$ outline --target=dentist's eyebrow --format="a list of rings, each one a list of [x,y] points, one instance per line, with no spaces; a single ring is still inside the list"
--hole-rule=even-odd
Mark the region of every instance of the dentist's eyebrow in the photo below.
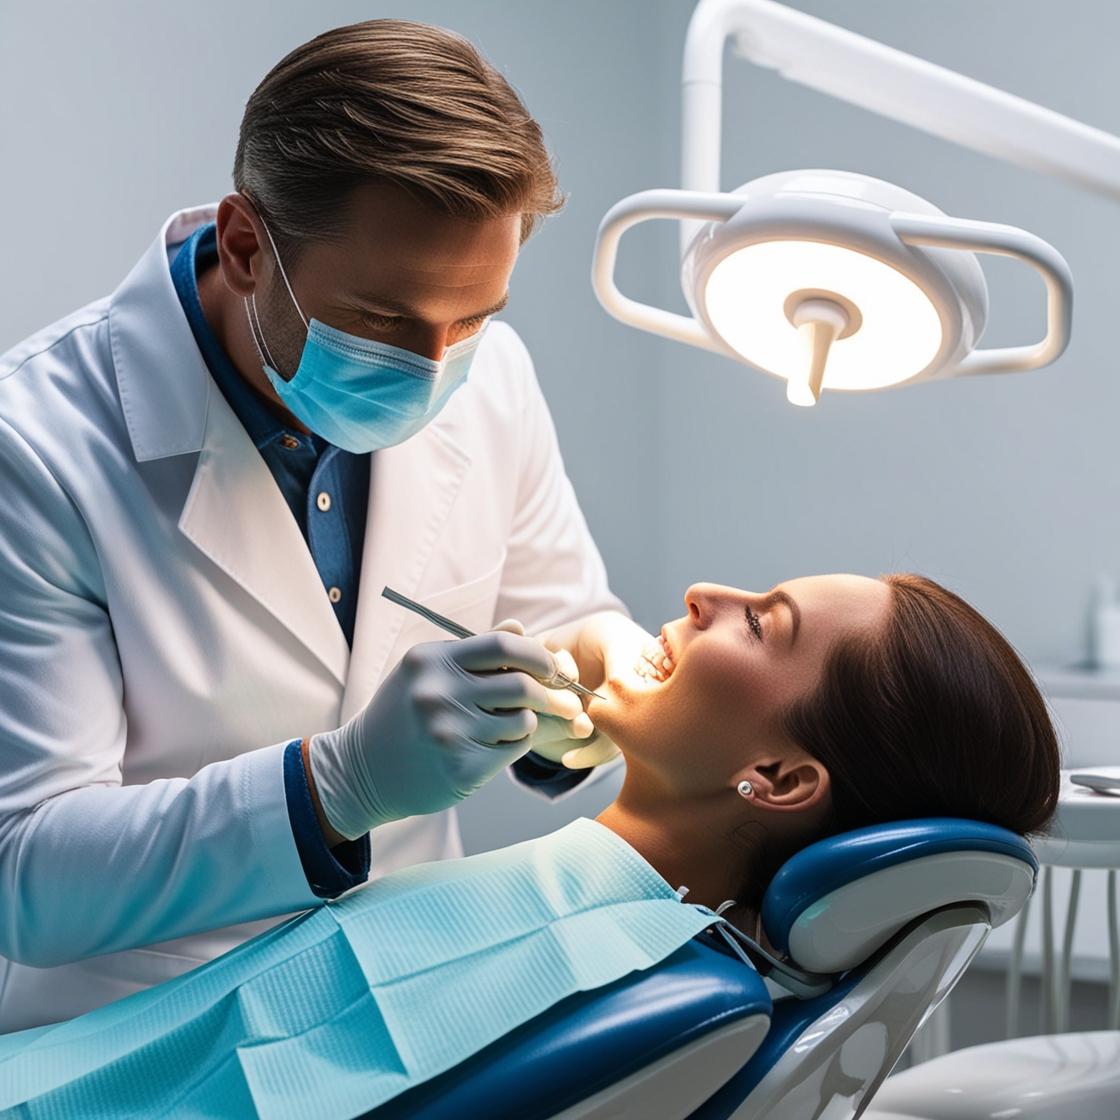
[[[401,315],[410,319],[418,320],[423,318],[419,310],[392,298],[370,295],[359,295],[354,297],[357,301],[378,312],[387,312]],[[510,298],[508,291],[499,302],[490,307],[459,319],[458,323],[469,322],[496,314],[506,307]]]
[[[801,611],[795,600],[787,592],[780,590],[773,590],[765,597],[763,606],[767,608],[777,604],[783,605],[789,610],[792,620],[792,626],[790,646],[796,641],[801,623]]]

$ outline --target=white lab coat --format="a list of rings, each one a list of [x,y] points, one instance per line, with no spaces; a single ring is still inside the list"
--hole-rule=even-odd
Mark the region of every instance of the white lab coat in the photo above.
[[[534,632],[618,603],[562,466],[552,423],[524,346],[509,325],[492,323],[464,385],[434,422],[404,444],[374,454],[354,645],[347,646],[304,540],[268,469],[207,371],[171,283],[168,251],[216,211],[205,207],[176,213],[116,292],[35,335],[0,358],[0,1032],[59,1020],[179,973],[224,951],[285,914],[317,903],[302,872],[286,811],[281,756],[288,740],[341,724],[361,708],[410,645],[447,636],[379,596],[387,583],[478,630],[513,615]],[[380,827],[372,836],[373,874],[461,853],[453,811]]]

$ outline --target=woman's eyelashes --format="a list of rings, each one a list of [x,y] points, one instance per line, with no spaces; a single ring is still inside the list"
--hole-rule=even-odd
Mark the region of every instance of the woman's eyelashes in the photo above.
[[[763,636],[761,622],[757,613],[753,611],[749,604],[744,606],[746,620],[754,638],[759,641],[763,641]]]

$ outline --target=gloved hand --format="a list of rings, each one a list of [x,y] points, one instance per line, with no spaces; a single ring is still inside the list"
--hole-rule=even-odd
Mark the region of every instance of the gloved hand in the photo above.
[[[567,689],[548,689],[552,694],[552,711],[538,714],[537,728],[530,737],[530,750],[551,761],[560,763],[565,756],[591,743],[594,730],[592,721],[584,710],[579,696]],[[574,658],[567,650],[557,649],[553,651],[558,669],[571,679],[579,681],[579,671]],[[495,629],[520,634],[525,634],[524,626],[516,619],[508,619],[496,625]],[[577,768],[595,765],[590,762],[580,762]],[[613,754],[618,751],[612,746]]]
[[[567,644],[580,671],[578,679],[589,688],[601,691],[604,684],[614,676],[629,672],[644,652],[656,647],[656,638],[631,619],[615,611],[604,611],[589,616],[578,623],[560,627],[543,636],[546,646],[559,654],[560,647]],[[601,765],[618,756],[619,749],[604,733],[596,731],[583,743],[559,741],[549,745],[543,751],[534,745],[533,749],[575,770]]]
[[[557,667],[555,657],[541,642],[514,632],[489,632],[466,639],[423,643],[409,650],[362,711],[341,728],[312,736],[308,747],[312,773],[321,808],[331,827],[350,840],[386,822],[445,809],[460,801],[530,749],[540,713],[575,718],[582,707],[571,692],[548,690],[536,679],[550,677]]]

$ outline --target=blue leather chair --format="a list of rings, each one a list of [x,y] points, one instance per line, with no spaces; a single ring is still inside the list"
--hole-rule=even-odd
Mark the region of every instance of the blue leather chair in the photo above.
[[[652,970],[632,974],[610,986],[574,996],[455,1068],[368,1114],[374,1120],[445,1120],[476,1117],[496,1120],[842,1120],[859,1115],[922,1023],[955,984],[991,930],[1016,915],[1033,890],[1038,864],[1024,839],[997,827],[967,820],[928,819],[877,826],[829,838],[798,853],[779,871],[764,898],[761,921],[778,960],[749,947],[750,965],[717,934],[708,930]]]

